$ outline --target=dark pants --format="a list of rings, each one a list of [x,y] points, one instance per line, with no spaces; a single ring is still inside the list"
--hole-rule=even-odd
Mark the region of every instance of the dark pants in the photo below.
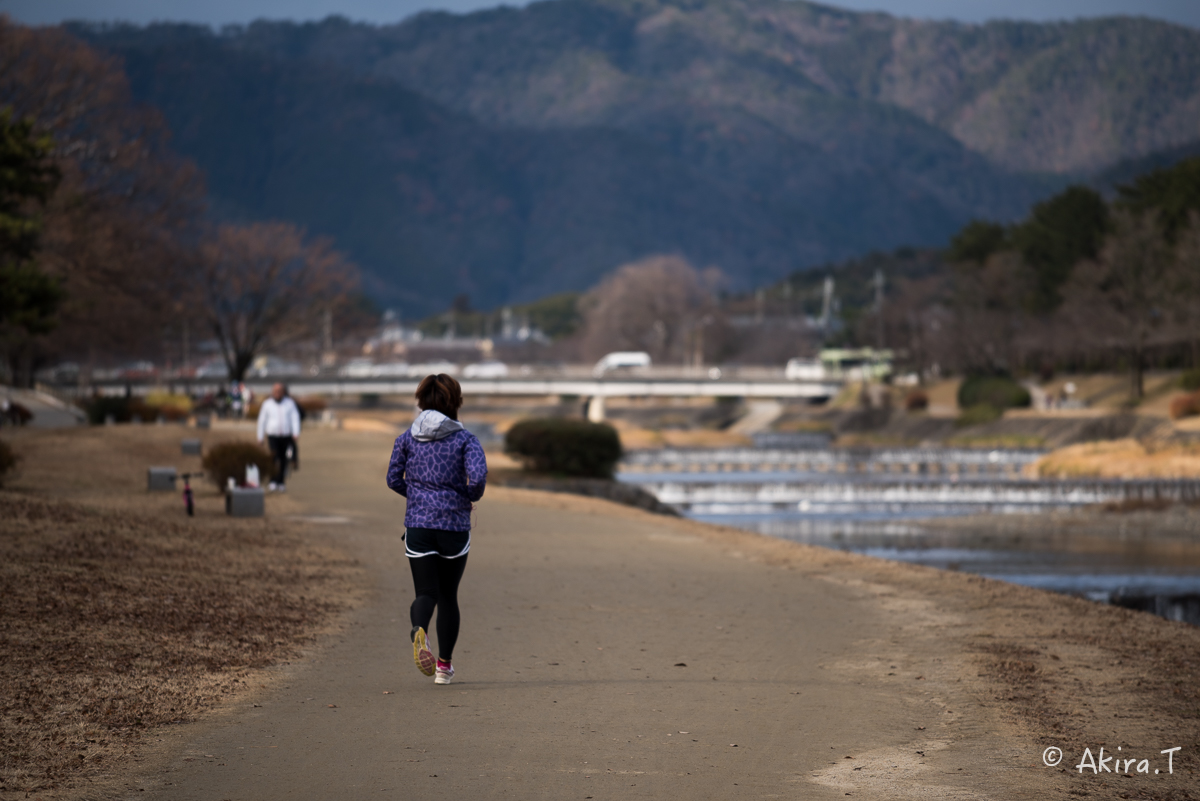
[[[460,628],[460,615],[457,597],[457,589],[464,572],[467,556],[450,559],[435,555],[409,559],[417,597],[409,608],[412,627],[420,626],[427,631],[436,606],[438,612],[437,627],[438,657],[445,661],[450,661]]]
[[[274,463],[274,474],[271,480],[280,485],[286,484],[286,479],[288,464],[288,449],[294,445],[294,437],[290,436],[267,436],[268,442]]]

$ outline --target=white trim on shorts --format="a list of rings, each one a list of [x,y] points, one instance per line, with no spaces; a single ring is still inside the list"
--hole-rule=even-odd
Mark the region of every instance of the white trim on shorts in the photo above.
[[[435,550],[423,553],[418,553],[411,550],[408,544],[408,537],[405,538],[406,550],[406,556],[409,558],[420,558],[428,556],[440,556],[447,559],[455,559],[465,556],[469,552],[471,545],[471,539],[470,532],[468,532],[468,539],[465,546],[459,553],[452,556],[444,556]]]

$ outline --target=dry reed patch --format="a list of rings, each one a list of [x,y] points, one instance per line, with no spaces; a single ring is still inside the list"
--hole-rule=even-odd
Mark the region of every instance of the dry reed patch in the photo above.
[[[1114,441],[1084,443],[1061,448],[1041,458],[1029,468],[1033,475],[1045,478],[1200,478],[1200,449],[1193,445],[1174,445],[1158,449],[1151,449],[1135,439],[1128,438]]]
[[[152,727],[189,721],[263,679],[253,671],[294,656],[337,611],[353,603],[356,567],[333,550],[311,543],[295,524],[213,518],[167,519],[138,510],[103,510],[0,491],[0,744],[0,794],[51,791],[47,797],[65,797],[114,773]]]
[[[700,448],[745,447],[753,444],[749,437],[727,431],[707,429],[647,429],[621,419],[613,419],[606,421],[618,431],[624,451],[667,448]]]

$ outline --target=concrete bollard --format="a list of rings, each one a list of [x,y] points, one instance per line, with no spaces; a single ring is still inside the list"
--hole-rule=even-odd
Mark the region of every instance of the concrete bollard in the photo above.
[[[174,491],[176,488],[175,484],[176,480],[176,469],[173,467],[150,467],[148,470],[148,491]]]
[[[181,441],[181,451],[182,455],[190,455],[199,456],[202,452],[202,444],[200,439],[185,439]]]
[[[265,513],[265,493],[261,488],[236,487],[226,490],[226,511],[229,516],[238,517],[262,517]]]

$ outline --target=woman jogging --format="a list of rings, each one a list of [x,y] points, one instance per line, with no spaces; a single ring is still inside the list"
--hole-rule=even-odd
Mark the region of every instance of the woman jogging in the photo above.
[[[448,375],[440,374],[423,378],[415,394],[421,411],[409,430],[396,439],[387,475],[387,486],[407,498],[405,543],[417,595],[410,609],[414,661],[423,675],[435,675],[435,684],[450,684],[454,674],[451,657],[461,624],[456,591],[464,571],[470,544],[471,509],[484,493],[487,471],[485,456],[479,441],[456,420],[463,398],[459,383]],[[436,606],[438,612],[437,629],[438,657],[436,661],[427,643],[427,631]]]

